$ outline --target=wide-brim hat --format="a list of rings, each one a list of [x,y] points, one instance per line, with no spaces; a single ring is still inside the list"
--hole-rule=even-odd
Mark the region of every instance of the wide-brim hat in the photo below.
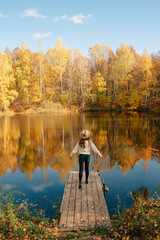
[[[80,137],[83,139],[88,139],[90,136],[90,131],[85,129],[80,133]]]

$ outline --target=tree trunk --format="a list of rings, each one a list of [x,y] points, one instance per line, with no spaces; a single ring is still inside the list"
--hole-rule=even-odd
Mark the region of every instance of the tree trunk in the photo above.
[[[40,88],[40,94],[42,94],[42,77],[41,64],[41,41],[39,38],[38,42],[39,54],[39,74]]]
[[[40,87],[40,94],[42,94],[42,77],[41,64],[41,60],[40,51],[39,54],[39,73]]]
[[[73,86],[72,81],[72,70],[70,66],[69,73],[69,103],[71,111],[72,109],[72,90]]]
[[[61,93],[63,96],[63,81],[62,74],[60,74],[60,79],[61,89]]]
[[[148,76],[146,76],[146,91],[145,102],[145,106],[147,106],[148,98]]]
[[[3,80],[1,80],[1,88],[3,100],[4,108],[5,111],[6,109],[6,101],[4,93],[3,84]]]

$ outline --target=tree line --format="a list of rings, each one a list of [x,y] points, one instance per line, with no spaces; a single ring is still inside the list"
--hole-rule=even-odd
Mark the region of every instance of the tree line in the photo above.
[[[41,49],[41,40],[38,41],[38,52],[33,52],[28,49],[24,41],[21,48],[17,47],[12,51],[6,48],[4,52],[0,52],[0,110],[4,111],[11,108],[17,111],[21,111],[25,109],[40,106],[42,102],[46,101],[59,102],[63,105],[69,107],[75,106],[82,109],[91,108],[105,108],[109,109],[120,108],[126,108],[135,109],[142,104],[146,106],[151,102],[156,101],[160,99],[160,51],[156,54],[149,55],[146,48],[140,56],[133,47],[126,45],[123,41],[116,52],[104,44],[96,44],[88,49],[89,57],[85,57],[79,49],[69,49],[63,44],[62,39],[58,39],[54,48],[50,48],[46,53]]]

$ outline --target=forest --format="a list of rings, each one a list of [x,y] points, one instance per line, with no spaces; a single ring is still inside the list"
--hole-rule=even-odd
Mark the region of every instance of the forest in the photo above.
[[[153,105],[155,112],[160,112],[160,51],[150,56],[145,48],[143,54],[139,55],[133,47],[129,46],[122,42],[120,47],[114,53],[111,48],[104,44],[96,44],[88,49],[88,58],[83,55],[79,49],[70,49],[65,46],[61,38],[57,40],[54,48],[50,48],[47,52],[42,51],[41,40],[38,41],[38,52],[31,52],[24,41],[21,48],[17,47],[12,51],[6,47],[5,51],[0,53],[0,111],[12,110],[15,112],[22,112],[27,109],[37,108],[44,104],[48,104],[57,103],[69,109],[82,109],[80,110],[95,109],[122,110],[136,110],[142,106],[144,110]]]

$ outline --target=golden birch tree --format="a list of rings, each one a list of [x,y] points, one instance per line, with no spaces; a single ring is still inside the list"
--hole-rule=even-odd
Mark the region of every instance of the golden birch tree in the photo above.
[[[71,56],[69,49],[66,47],[62,45],[62,40],[60,37],[57,42],[54,49],[49,49],[49,50],[47,54],[53,66],[54,71],[56,72],[59,77],[60,85],[60,90],[62,96],[63,94],[63,75],[66,69],[67,63],[69,60]]]
[[[30,71],[30,61],[29,50],[27,50],[27,47],[24,41],[22,44],[22,48],[18,54],[17,56],[15,72],[15,77],[17,86],[17,90],[19,94],[19,99],[23,106],[24,105],[29,105],[29,100],[30,102],[29,95],[29,89]]]
[[[151,67],[152,69],[152,60],[150,56],[149,56],[146,48],[145,47],[142,57],[142,64],[143,78],[144,86],[145,100],[145,104],[146,106],[148,102],[149,92],[150,94],[150,89],[152,78]]]
[[[4,110],[6,110],[15,99],[18,95],[17,91],[15,89],[15,80],[13,75],[12,66],[11,55],[2,53],[0,53],[0,108]]]
[[[119,81],[121,88],[119,94],[120,100],[123,105],[125,105],[128,103],[130,103],[130,86],[131,72],[133,68],[134,62],[134,57],[132,51],[131,53],[131,48],[127,46],[124,42],[122,42],[121,47],[117,50],[116,55],[116,64],[118,81]]]
[[[76,74],[77,84],[76,83],[77,89],[77,96],[80,101],[80,105],[83,110],[85,109],[86,101],[87,98],[89,93],[90,79],[89,68],[89,64],[88,59],[84,57],[82,53],[80,51],[76,51],[75,53],[74,51],[74,61]]]

